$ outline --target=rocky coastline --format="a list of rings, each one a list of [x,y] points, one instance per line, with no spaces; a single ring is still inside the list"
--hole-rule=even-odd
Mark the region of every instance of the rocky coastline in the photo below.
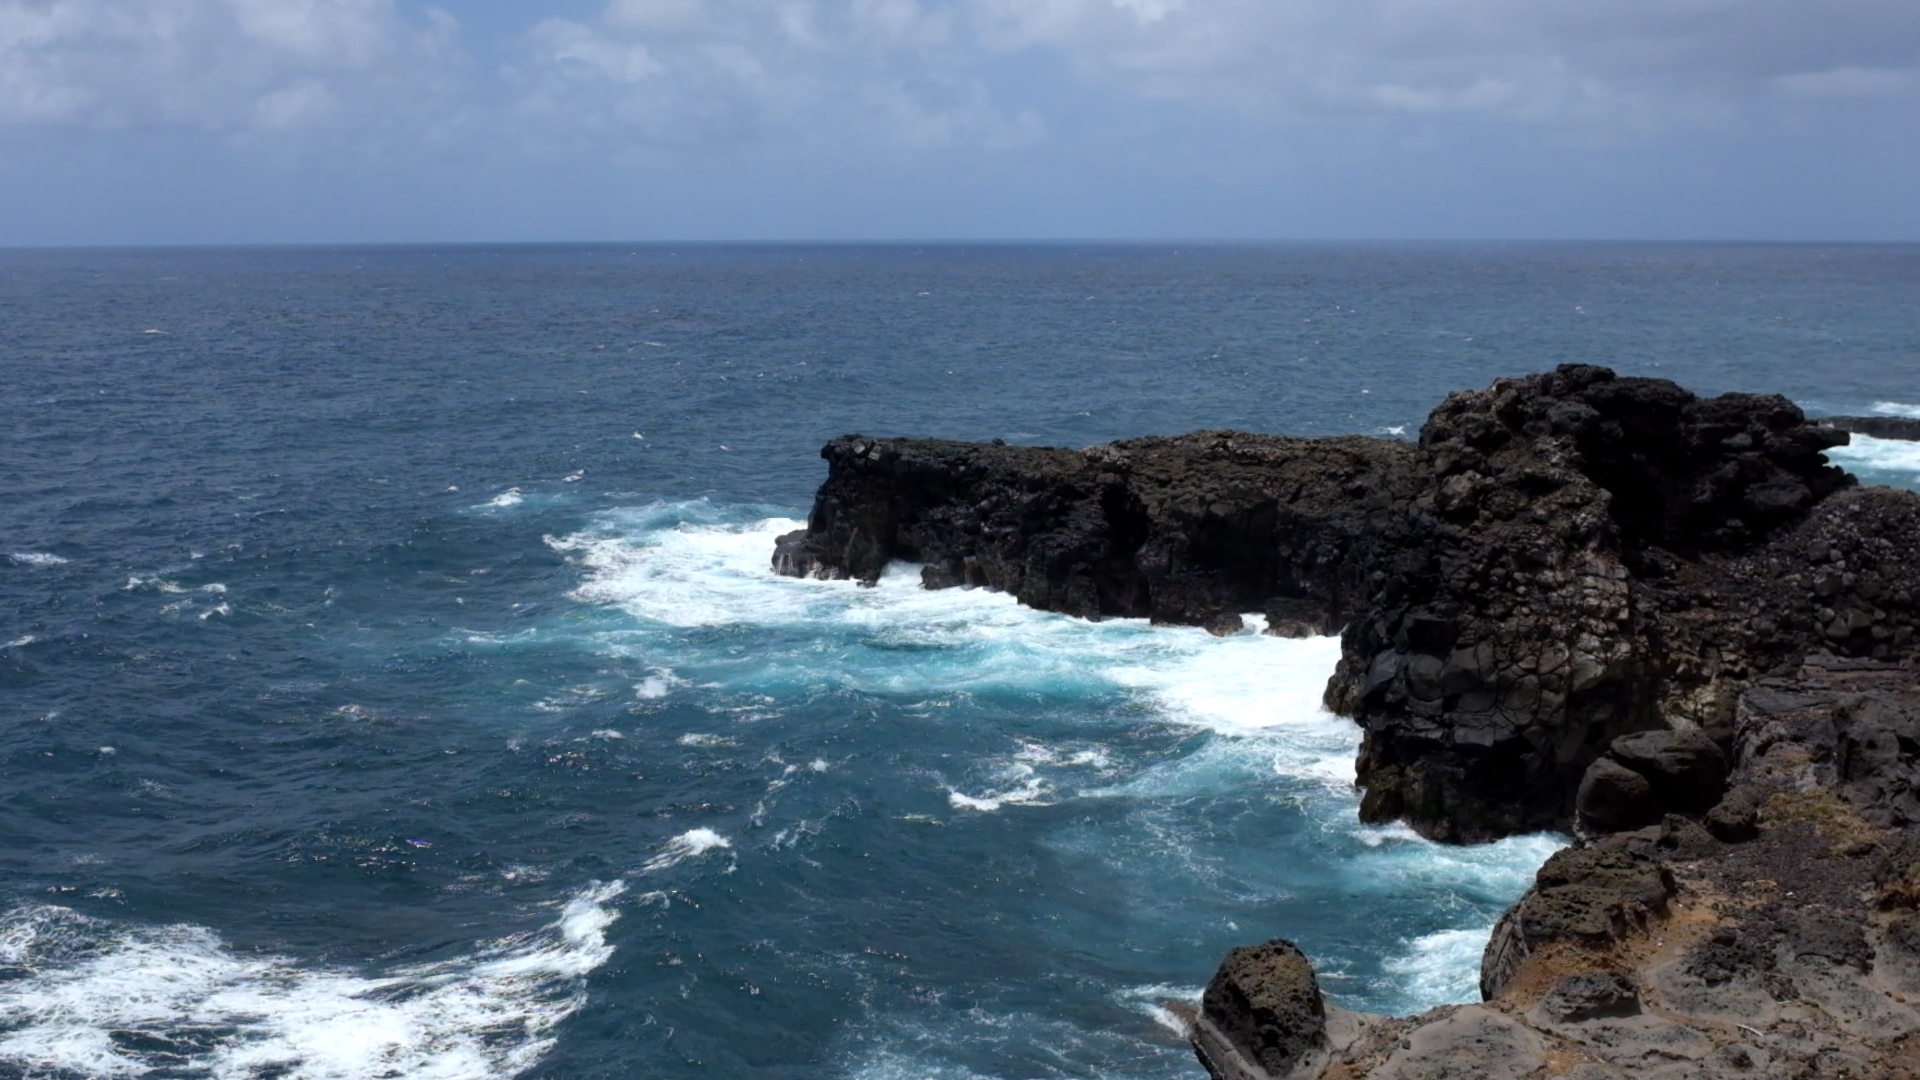
[[[1362,818],[1405,822],[1433,840],[1468,843],[1550,828],[1575,836],[1495,929],[1482,967],[1483,1002],[1409,1018],[1360,1017],[1324,1003],[1308,960],[1285,940],[1234,950],[1189,1018],[1196,1053],[1215,1078],[1280,1078],[1920,1076],[1920,890],[1920,654],[1920,494],[1860,486],[1822,454],[1850,438],[1843,424],[1813,421],[1775,395],[1696,396],[1671,383],[1575,364],[1447,397],[1413,442],[1360,437],[1301,439],[1223,431],[1130,440],[1080,451],[847,435],[822,450],[830,466],[805,529],[780,538],[772,559],[779,573],[873,581],[892,559],[922,563],[925,585],[1001,588],[1031,606],[1087,617],[1128,616],[1241,633],[1241,612],[1265,612],[1270,634],[1342,634],[1325,702],[1361,726]]]

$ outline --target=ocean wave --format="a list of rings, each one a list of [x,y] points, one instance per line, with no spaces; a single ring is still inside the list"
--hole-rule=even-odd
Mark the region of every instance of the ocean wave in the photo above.
[[[554,922],[537,931],[494,942],[456,960],[404,968],[380,977],[304,966],[286,958],[237,953],[207,928],[181,924],[145,928],[112,923],[49,904],[17,908],[0,918],[0,960],[19,973],[0,984],[0,1059],[27,1072],[128,1078],[159,1070],[231,1080],[268,1075],[294,1080],[351,1080],[374,1076],[427,1080],[484,1080],[514,1076],[535,1064],[553,1045],[553,1028],[585,1003],[584,978],[613,955],[605,933],[618,914],[609,905],[625,888],[619,881],[591,886],[572,896]]]
[[[1920,405],[1888,401],[1881,401],[1873,404],[1871,411],[1875,414],[1911,418],[1920,418]]]
[[[68,564],[70,560],[61,556],[42,552],[26,551],[9,553],[9,559],[16,564],[40,568],[48,568]]]
[[[642,867],[642,872],[653,873],[665,870],[713,851],[731,849],[732,843],[728,838],[708,828],[696,828],[673,838],[665,844],[659,852],[645,862]]]
[[[1907,479],[1913,474],[1920,473],[1920,442],[1907,440],[1883,439],[1856,433],[1852,435],[1849,445],[1830,449],[1825,452],[1832,463],[1862,475],[1864,479],[1875,479],[1877,473]]]
[[[1279,727],[1312,727],[1320,742],[1304,767],[1350,783],[1352,726],[1326,715],[1319,700],[1340,649],[1336,638],[1284,639],[1251,632],[1219,639],[1193,627],[1155,627],[1142,620],[1114,619],[1095,622],[1027,608],[1005,593],[979,589],[924,590],[917,566],[894,564],[871,589],[850,582],[781,578],[769,567],[774,538],[804,523],[780,516],[732,524],[710,503],[656,505],[609,516],[589,531],[546,541],[585,571],[574,599],[620,610],[650,634],[649,657],[682,650],[635,688],[641,698],[657,698],[690,681],[741,690],[784,694],[819,687],[913,696],[1018,691],[1081,699],[1129,693],[1152,702],[1163,719],[1237,737]],[[699,632],[723,628],[755,628],[789,634],[789,640],[739,656],[702,651]],[[623,628],[605,635],[609,650],[634,652],[632,631]],[[1258,615],[1248,617],[1256,631],[1265,624]]]
[[[1382,967],[1398,979],[1409,1012],[1418,1012],[1438,1005],[1473,1002],[1479,998],[1479,965],[1494,926],[1490,924],[1483,927],[1443,930],[1417,937],[1408,942],[1404,953],[1386,961]]]

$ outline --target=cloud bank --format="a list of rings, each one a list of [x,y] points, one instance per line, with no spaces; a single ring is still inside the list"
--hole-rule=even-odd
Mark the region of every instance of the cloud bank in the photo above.
[[[670,162],[931,161],[959,153],[1018,160],[1124,160],[1157,152],[1284,159],[1286,146],[1480,147],[1531,142],[1589,152],[1698,137],[1758,143],[1808,130],[1874,146],[1920,111],[1920,6],[1905,0],[1616,0],[1605,5],[1535,0],[615,0],[597,8],[535,3],[454,13],[401,0],[0,0],[0,145],[59,132],[186,132],[286,151],[375,141],[400,153],[458,153],[497,169],[516,157],[629,167]]]

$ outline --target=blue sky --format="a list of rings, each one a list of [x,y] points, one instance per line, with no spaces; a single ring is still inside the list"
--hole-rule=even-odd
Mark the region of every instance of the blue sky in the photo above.
[[[1282,238],[1920,239],[1920,4],[1912,0],[594,0],[477,0],[433,5],[403,0],[0,0],[0,245],[41,244],[675,239]]]

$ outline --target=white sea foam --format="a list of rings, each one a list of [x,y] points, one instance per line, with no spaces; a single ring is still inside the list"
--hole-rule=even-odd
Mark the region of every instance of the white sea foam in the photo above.
[[[953,789],[948,790],[950,804],[955,808],[989,813],[997,811],[1007,805],[1048,805],[1054,789],[1031,765],[1017,763],[1002,771],[999,780],[1006,785],[975,796]]]
[[[1519,897],[1532,882],[1536,872],[1549,856],[1566,844],[1566,838],[1549,833],[1507,838],[1494,843],[1469,846],[1440,845],[1422,839],[1401,825],[1381,830],[1356,824],[1352,827],[1363,834],[1384,831],[1388,839],[1374,845],[1354,863],[1354,889],[1429,896],[1442,904],[1456,899]]]
[[[1479,999],[1478,973],[1480,961],[1493,928],[1489,925],[1471,929],[1448,929],[1418,937],[1407,943],[1407,952],[1384,962],[1385,969],[1396,976],[1411,1011],[1420,1011],[1436,1005],[1471,1002]]]
[[[483,505],[483,507],[500,508],[510,508],[520,505],[525,499],[519,488],[514,487],[496,496]]]
[[[1325,714],[1318,702],[1339,650],[1335,638],[1289,640],[1251,632],[1218,639],[1197,628],[1151,627],[1142,619],[1095,622],[1025,608],[1005,593],[976,589],[925,590],[919,584],[919,567],[895,563],[875,586],[779,577],[769,567],[775,537],[804,523],[776,517],[738,526],[697,519],[712,512],[684,505],[653,507],[609,517],[599,529],[547,542],[576,560],[587,573],[574,595],[580,601],[615,606],[646,625],[670,631],[739,626],[807,630],[807,644],[783,654],[758,652],[726,669],[724,681],[739,688],[789,689],[794,686],[836,686],[863,691],[923,695],[995,690],[1026,690],[1074,695],[1129,690],[1154,701],[1163,718],[1239,737],[1278,726],[1311,733],[1316,748],[1302,756],[1303,768],[1351,781],[1352,726]],[[662,670],[635,687],[643,699],[682,683],[682,676]],[[817,643],[833,638],[858,640],[862,647],[825,649]]]
[[[226,1080],[271,1075],[296,1080],[355,1080],[375,1076],[428,1080],[481,1080],[514,1076],[533,1065],[553,1044],[553,1028],[585,1002],[584,978],[613,954],[605,933],[618,914],[609,906],[624,884],[597,884],[573,896],[555,921],[541,930],[492,943],[454,960],[403,968],[379,977],[299,964],[286,958],[233,952],[211,930],[189,925],[141,927],[107,923],[54,905],[17,908],[0,919],[0,961],[22,973],[0,983],[0,1059],[30,1074],[134,1077],[159,1069]]]
[[[1887,401],[1875,402],[1871,411],[1876,414],[1909,418],[1920,418],[1920,405]]]
[[[708,733],[689,733],[681,736],[677,741],[679,745],[691,747],[720,748],[737,746],[737,741],[731,737]]]
[[[46,568],[68,564],[70,560],[60,556],[48,553],[28,551],[10,553],[9,558],[16,564],[41,568]]]
[[[1155,984],[1128,988],[1117,995],[1118,1000],[1125,1006],[1145,1013],[1159,1026],[1175,1037],[1186,1038],[1188,1026],[1166,1004],[1170,1002],[1179,1002],[1198,1006],[1203,992],[1202,988]]]
[[[636,697],[642,700],[658,700],[666,697],[677,687],[685,686],[687,681],[676,677],[669,667],[655,670],[639,682],[634,685],[633,689]]]
[[[649,873],[662,871],[713,851],[729,849],[733,846],[728,838],[710,829],[702,827],[694,829],[673,838],[665,844],[659,852],[643,864],[642,870]]]
[[[1908,440],[1882,439],[1856,433],[1852,435],[1849,445],[1830,449],[1825,452],[1833,463],[1854,472],[1870,474],[1907,474],[1920,473],[1920,442]]]
[[[6,648],[18,648],[33,644],[39,639],[33,635],[28,634],[4,643]]]

